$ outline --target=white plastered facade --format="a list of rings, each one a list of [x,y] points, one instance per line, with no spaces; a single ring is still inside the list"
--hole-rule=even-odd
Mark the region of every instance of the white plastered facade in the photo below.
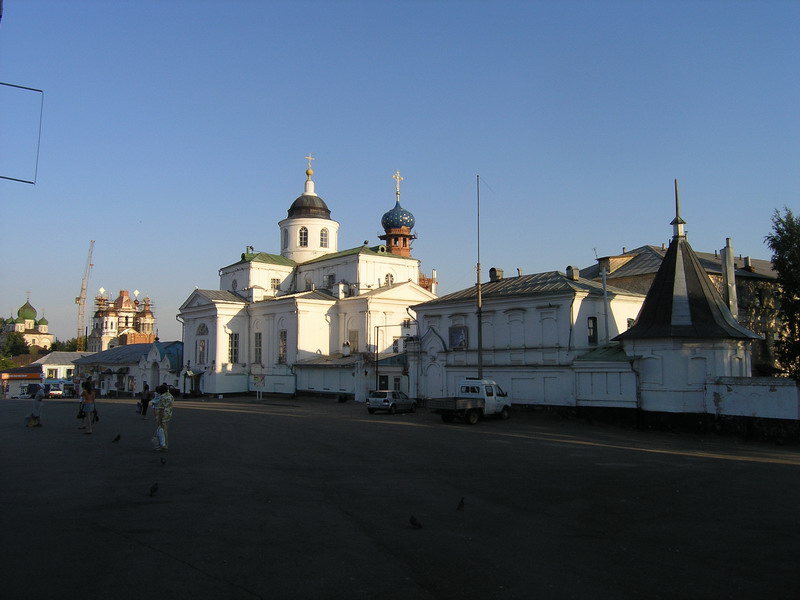
[[[608,333],[605,329],[606,305],[602,294],[575,291],[548,294],[514,295],[484,299],[482,306],[483,376],[497,381],[515,404],[575,406],[580,400],[598,405],[623,405],[635,403],[635,377],[627,361],[603,363],[600,378],[597,364],[593,365],[591,374],[579,386],[580,373],[575,359],[605,345],[610,338],[625,330],[636,317],[644,299],[641,294],[616,292],[609,298]],[[415,307],[420,329],[419,348],[409,349],[409,368],[417,394],[424,399],[454,395],[459,379],[478,376],[477,321],[475,298],[469,300],[437,303]],[[461,328],[466,331],[465,348],[453,348],[455,342]]]

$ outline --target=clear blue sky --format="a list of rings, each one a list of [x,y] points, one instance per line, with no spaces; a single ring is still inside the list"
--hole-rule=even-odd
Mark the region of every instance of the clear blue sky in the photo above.
[[[401,203],[417,217],[414,253],[427,273],[437,268],[442,294],[469,286],[475,281],[476,175],[481,175],[481,264],[514,274],[582,267],[623,248],[669,241],[674,210],[673,179],[678,178],[689,240],[697,251],[714,251],[730,237],[736,253],[769,259],[764,242],[774,209],[797,208],[800,186],[800,2],[675,1],[393,1],[5,0],[0,30],[0,81],[45,90],[37,185],[0,180],[1,235],[0,317],[13,314],[29,298],[61,340],[75,336],[78,294],[90,240],[96,240],[87,312],[98,289],[138,291],[154,300],[161,339],[180,338],[177,309],[195,287],[218,289],[218,268],[236,262],[247,244],[266,252],[279,253],[278,222],[303,188],[306,154],[313,153],[316,188],[340,224],[340,250],[378,241],[381,215],[394,206],[394,170],[404,175]],[[0,174],[25,179],[33,173],[38,122],[38,97],[3,90],[0,98]]]

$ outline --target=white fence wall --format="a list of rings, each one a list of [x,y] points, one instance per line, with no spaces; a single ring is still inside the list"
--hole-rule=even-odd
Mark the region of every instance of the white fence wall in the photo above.
[[[796,381],[789,379],[777,378],[724,377],[708,382],[706,386],[705,409],[707,413],[720,415],[799,420],[800,416],[800,398]]]

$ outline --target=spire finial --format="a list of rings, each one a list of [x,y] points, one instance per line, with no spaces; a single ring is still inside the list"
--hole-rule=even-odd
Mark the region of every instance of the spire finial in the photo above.
[[[400,197],[400,182],[404,179],[400,174],[399,170],[397,170],[392,176],[393,180],[394,178],[396,182],[396,198],[398,203],[399,203]]]
[[[311,164],[314,159],[310,152],[305,158],[308,160],[308,168],[306,172],[308,178],[310,181],[312,174],[313,176],[313,170]]]
[[[674,180],[675,192],[675,207],[676,215],[671,224],[673,227],[673,238],[684,238],[685,236],[684,226],[686,222],[680,217],[680,205],[677,179]]]

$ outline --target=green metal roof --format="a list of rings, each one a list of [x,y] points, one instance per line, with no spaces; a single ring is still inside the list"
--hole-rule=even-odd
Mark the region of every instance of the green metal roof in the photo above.
[[[381,256],[407,260],[418,260],[413,258],[396,255],[389,253],[384,245],[379,245],[371,247],[365,245],[324,255],[307,261],[301,264],[306,265],[339,258],[356,255]]]
[[[257,252],[255,253],[243,253],[241,256],[241,262],[259,262],[263,263],[294,267],[297,263],[292,260],[282,256],[263,252]]]

